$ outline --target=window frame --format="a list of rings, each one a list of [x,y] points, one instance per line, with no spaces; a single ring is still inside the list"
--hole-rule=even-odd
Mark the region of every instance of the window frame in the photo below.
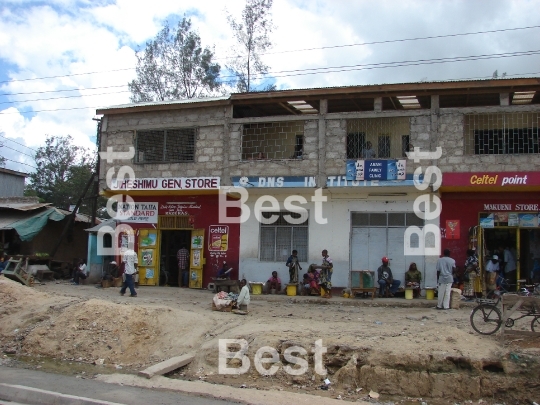
[[[197,127],[179,127],[175,128],[169,128],[151,129],[137,130],[135,134],[135,155],[133,160],[135,164],[153,164],[176,163],[194,163],[196,155],[196,142],[198,138],[199,128]],[[167,144],[167,136],[169,131],[188,131],[191,130],[192,132],[186,135],[188,144],[192,147],[193,151],[187,154],[192,158],[176,160],[165,160],[168,155]],[[141,133],[143,134],[146,132],[163,132],[163,145],[162,160],[139,160],[139,156],[140,152],[144,153],[146,151],[140,151],[139,148],[140,147],[139,143],[141,139]]]
[[[278,245],[278,229],[282,230],[289,229],[290,233],[290,243],[286,260],[291,254],[293,249],[298,250],[300,261],[307,262],[309,255],[309,210],[304,222],[300,224],[290,224],[284,219],[284,215],[290,215],[295,218],[299,214],[288,211],[262,211],[260,216],[269,215],[279,215],[279,218],[273,224],[266,224],[261,221],[259,223],[259,250],[258,259],[260,262],[271,263],[277,263],[284,261],[282,255],[278,250],[281,249]],[[263,258],[263,243],[268,243],[268,241],[263,241],[263,230],[267,230],[269,229],[273,229],[273,258],[269,259]],[[295,229],[303,229],[305,233],[305,239],[302,244],[295,240]],[[302,238],[301,234],[298,238]]]

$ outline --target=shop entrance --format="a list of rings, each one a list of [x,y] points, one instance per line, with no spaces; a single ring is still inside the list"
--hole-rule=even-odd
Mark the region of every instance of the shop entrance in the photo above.
[[[481,237],[482,240],[480,252],[480,259],[484,264],[491,259],[492,255],[497,254],[504,262],[504,248],[509,247],[516,261],[516,273],[505,274],[505,278],[509,279],[513,289],[517,285],[534,283],[537,278],[540,282],[540,230],[536,229],[530,229],[531,227],[528,223],[522,227],[520,222],[517,226],[507,226],[508,219],[499,222],[495,221],[495,226],[491,228],[482,228]],[[487,217],[488,214],[481,214],[480,222],[483,217]],[[530,215],[517,213],[526,217]]]
[[[487,263],[494,255],[498,255],[499,265],[502,271],[499,274],[503,275],[508,281],[513,291],[517,288],[517,281],[520,277],[520,263],[519,258],[522,257],[521,240],[520,236],[524,231],[517,228],[505,227],[497,227],[484,229],[484,250],[483,255]],[[510,267],[516,267],[512,270]],[[505,256],[505,249],[506,251],[506,259]]]
[[[161,231],[160,262],[160,274],[159,285],[162,286],[187,287],[189,282],[189,259],[187,263],[186,274],[183,280],[179,273],[177,253],[183,246],[189,251],[190,249],[191,229],[187,230],[165,230]]]

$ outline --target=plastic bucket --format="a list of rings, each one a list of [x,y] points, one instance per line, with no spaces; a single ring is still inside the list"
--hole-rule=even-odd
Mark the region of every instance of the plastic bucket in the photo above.
[[[255,295],[261,295],[262,293],[262,285],[260,284],[252,284],[252,294]]]
[[[326,295],[326,291],[324,287],[320,286],[320,294],[321,296],[325,296]]]
[[[434,290],[432,289],[427,289],[426,292],[426,299],[429,300],[433,300],[434,298]]]
[[[289,284],[286,289],[288,297],[289,296],[296,296],[297,294],[297,288],[296,284]]]
[[[405,292],[405,299],[411,300],[412,298],[413,300],[413,290],[411,289],[406,289]]]

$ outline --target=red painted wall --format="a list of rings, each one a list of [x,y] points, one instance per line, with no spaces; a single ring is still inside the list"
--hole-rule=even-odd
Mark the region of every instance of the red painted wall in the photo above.
[[[221,269],[221,264],[225,259],[229,266],[233,267],[231,274],[231,279],[238,279],[239,269],[239,262],[240,224],[221,224],[219,221],[219,213],[218,209],[219,205],[218,195],[180,196],[169,196],[136,196],[132,197],[135,202],[158,202],[158,215],[167,215],[167,211],[171,215],[177,215],[188,214],[193,217],[193,229],[204,229],[205,234],[204,249],[204,256],[207,262],[203,267],[203,289],[212,281],[210,277],[215,277],[217,274],[216,266]],[[210,234],[209,230],[211,225],[221,225],[228,226],[228,249],[224,252],[214,252],[209,249]],[[134,229],[154,228],[158,224],[134,223],[128,223]],[[196,204],[182,204],[181,212],[175,212],[179,204],[166,204],[169,202],[193,202]],[[226,213],[230,216],[240,216],[240,209],[228,209]],[[137,237],[135,241],[135,246],[139,246]]]
[[[466,252],[468,248],[469,238],[469,229],[479,224],[479,212],[497,212],[493,211],[485,210],[484,204],[540,204],[540,192],[534,192],[522,193],[518,192],[510,193],[506,192],[496,193],[473,193],[458,192],[454,193],[443,193],[441,197],[442,205],[442,211],[440,219],[440,227],[445,229],[447,220],[460,220],[460,239],[447,239],[443,236],[441,243],[441,249],[443,250],[447,248],[451,250],[451,255],[456,261],[456,265],[463,266],[466,259]]]

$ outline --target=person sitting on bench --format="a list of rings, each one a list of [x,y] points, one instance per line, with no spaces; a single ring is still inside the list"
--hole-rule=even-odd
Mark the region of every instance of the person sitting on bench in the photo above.
[[[382,265],[377,269],[378,275],[378,282],[380,287],[379,292],[379,297],[385,296],[385,290],[388,285],[390,289],[390,297],[393,297],[397,291],[400,285],[400,280],[394,280],[393,277],[392,272],[388,264],[390,259],[387,257],[382,257]]]
[[[74,277],[73,276],[74,281],[72,284],[76,285],[80,285],[79,284],[80,279],[86,279],[88,275],[88,272],[85,260],[81,259],[79,263],[78,268],[75,270]]]
[[[272,290],[274,290],[278,293],[281,292],[281,280],[278,276],[278,275],[277,271],[273,271],[271,277],[267,280],[266,287],[266,292],[267,294],[271,293]]]
[[[405,274],[405,280],[407,288],[413,288],[413,297],[417,299],[420,295],[420,285],[422,277],[420,272],[417,268],[416,263],[412,262],[410,265],[408,270]]]
[[[232,268],[229,268],[226,261],[223,261],[223,265],[221,269],[219,271],[217,277],[217,279],[230,279],[230,273],[232,270]]]

